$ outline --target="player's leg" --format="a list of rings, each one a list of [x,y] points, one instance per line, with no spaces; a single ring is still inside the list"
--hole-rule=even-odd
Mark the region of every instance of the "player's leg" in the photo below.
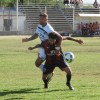
[[[61,70],[66,72],[66,81],[67,79],[66,84],[68,86],[70,90],[74,90],[74,89],[71,85],[71,81],[72,73],[70,68],[68,64],[69,63],[64,62],[66,61],[62,61],[58,63],[58,66]]]
[[[50,82],[53,75],[53,72],[50,73],[46,74],[44,74],[42,75],[42,79],[44,83],[44,88],[48,88],[48,83]]]
[[[38,57],[35,62],[36,67],[40,68],[43,73],[43,69],[44,65],[42,63],[45,61],[43,60],[39,57]]]
[[[54,72],[52,72],[47,75],[48,82],[50,82],[54,74]]]
[[[48,82],[47,75],[49,74],[44,74],[43,72],[42,79],[44,83],[44,88],[48,88]]]
[[[43,67],[45,66],[41,63],[43,63],[45,61],[46,57],[45,53],[44,48],[40,47],[42,48],[39,48],[38,58],[36,59],[35,63],[36,67],[40,68],[43,73],[44,69]]]
[[[53,71],[55,68],[56,67],[52,65],[48,65],[46,62],[44,67],[45,69],[45,70],[42,75],[42,79],[44,83],[44,88],[48,88],[48,83],[50,82],[53,75]]]
[[[74,89],[71,84],[71,80],[72,74],[70,67],[66,67],[62,69],[62,70],[66,72],[66,77],[67,81],[66,84],[69,88],[70,90],[74,90]]]

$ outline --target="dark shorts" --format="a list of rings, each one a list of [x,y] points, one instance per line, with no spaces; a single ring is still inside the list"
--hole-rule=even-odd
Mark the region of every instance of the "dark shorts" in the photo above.
[[[43,68],[45,68],[45,72],[43,72],[43,74],[47,74],[52,73],[55,68],[55,67],[59,67],[62,71],[64,67],[65,68],[69,66],[68,65],[65,61],[61,61],[59,62],[55,62],[54,64],[54,62],[51,64],[49,64],[45,63],[45,67]]]

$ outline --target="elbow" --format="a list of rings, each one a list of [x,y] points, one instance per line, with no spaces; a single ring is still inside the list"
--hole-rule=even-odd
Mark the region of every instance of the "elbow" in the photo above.
[[[62,42],[63,38],[61,35],[59,38]]]

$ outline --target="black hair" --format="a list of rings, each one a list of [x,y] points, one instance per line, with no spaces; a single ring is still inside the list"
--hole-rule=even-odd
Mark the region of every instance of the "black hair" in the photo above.
[[[49,38],[53,39],[57,39],[59,37],[57,35],[53,33],[49,33]]]

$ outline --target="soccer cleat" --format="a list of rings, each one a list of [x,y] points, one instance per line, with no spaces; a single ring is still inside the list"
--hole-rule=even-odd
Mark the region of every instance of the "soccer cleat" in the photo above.
[[[74,87],[70,86],[72,85],[68,83],[65,84],[68,86],[70,90],[74,90]]]
[[[47,87],[48,89],[48,83],[47,81],[44,85],[45,90]]]

